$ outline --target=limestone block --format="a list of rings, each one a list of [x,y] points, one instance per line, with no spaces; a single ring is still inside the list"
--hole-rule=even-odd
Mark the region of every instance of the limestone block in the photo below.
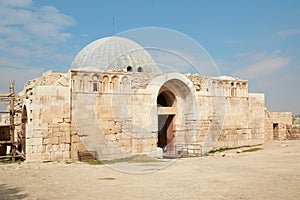
[[[71,145],[71,149],[70,156],[72,160],[78,160],[78,144],[74,143]]]
[[[57,144],[53,145],[52,144],[52,149],[55,153],[56,152],[60,150],[59,148],[59,145],[55,145]]]
[[[59,137],[59,141],[60,145],[62,143],[70,143],[70,139],[71,141],[70,136],[61,136],[63,137]]]
[[[73,124],[71,127],[71,135],[77,135],[78,134],[77,129],[78,131],[78,127],[75,127]]]
[[[42,138],[48,138],[50,134],[50,132],[46,131],[42,131],[42,132],[41,136],[42,134]]]
[[[65,149],[66,151],[70,151],[70,144],[65,144]]]
[[[50,153],[42,153],[41,158],[41,160],[46,161],[52,160],[51,159]]]
[[[42,143],[43,145],[47,145],[49,142],[49,138],[44,138],[43,140],[42,138]]]
[[[59,126],[57,125],[58,126],[54,126],[54,123],[51,129],[52,129],[52,135],[56,133],[59,133]]]
[[[31,138],[26,142],[30,145],[36,145],[34,146],[38,145],[42,145],[42,138],[41,137],[39,138]]]
[[[62,154],[63,159],[69,159],[70,157],[70,151],[63,151]]]
[[[63,118],[52,118],[52,123],[56,124],[57,123],[62,123],[63,122]]]
[[[130,132],[126,133],[126,131],[124,134],[124,132],[120,134],[120,138],[121,137],[120,139],[130,139],[132,138],[132,133],[128,133]]]
[[[62,119],[64,120],[63,121],[66,123],[71,123],[71,121],[70,117],[66,117]]]
[[[136,152],[139,153],[143,153],[144,147],[144,145],[142,144],[137,144]]]
[[[57,144],[58,144],[59,140],[58,142],[58,137],[53,136],[49,138],[49,143],[54,145]]]
[[[62,99],[62,101],[66,99],[64,98],[66,97],[62,96],[57,95],[56,97],[55,95],[56,101],[61,101]]]
[[[60,152],[61,151],[65,151],[65,144],[60,144],[58,145],[59,147]]]
[[[117,136],[116,135],[118,134],[108,134],[110,135],[105,135],[105,140],[112,141],[116,141],[117,140]]]
[[[50,160],[54,161],[55,159],[55,154],[52,150],[49,154],[50,154]]]
[[[32,146],[27,143],[26,146],[26,154],[34,153],[33,152]]]
[[[150,152],[152,151],[152,145],[143,145],[143,153]]]
[[[26,155],[26,160],[29,161],[41,161],[42,158],[41,153],[31,153]]]
[[[52,152],[52,144],[48,144],[47,146],[46,144],[46,152]]]
[[[66,132],[70,131],[70,129],[69,124],[61,124],[59,127],[59,131],[62,132]]]
[[[132,146],[125,146],[125,151],[128,152],[132,152]]]
[[[57,160],[61,160],[63,157],[63,153],[60,151],[55,151],[54,154],[54,159]]]
[[[115,126],[110,127],[104,128],[105,135],[106,134],[112,134],[121,133],[122,131],[121,127]]]
[[[76,143],[80,142],[80,139],[78,135],[72,135],[71,139],[72,143]]]
[[[63,136],[62,135],[62,131],[61,133],[58,129],[57,131],[53,131],[52,134],[52,136],[57,137]]]
[[[31,138],[42,138],[42,131],[38,131],[34,130],[31,134]]]
[[[71,142],[71,138],[68,134],[68,136],[65,136],[64,139],[64,143],[70,144]]]
[[[122,146],[131,146],[132,144],[132,139],[122,139],[121,142]]]

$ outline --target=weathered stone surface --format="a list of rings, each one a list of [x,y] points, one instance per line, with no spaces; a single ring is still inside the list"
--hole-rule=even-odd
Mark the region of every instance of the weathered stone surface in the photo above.
[[[28,160],[43,160],[78,159],[78,152],[92,149],[99,158],[111,159],[136,154],[149,154],[154,155],[159,145],[172,153],[177,144],[200,144],[204,153],[212,149],[261,144],[270,139],[295,139],[300,137],[299,128],[291,127],[292,121],[291,113],[277,113],[269,112],[265,107],[264,94],[248,93],[248,81],[226,76],[216,77],[206,77],[195,74],[184,75],[177,73],[162,74],[153,73],[128,72],[124,69],[103,71],[72,70],[65,74],[47,72],[40,77],[27,83],[20,95],[20,102],[26,109],[26,114],[27,123],[23,122],[24,130],[16,127],[16,133],[25,132],[26,140],[26,154]],[[21,123],[26,119],[20,115],[15,120]],[[1,121],[6,120],[8,116],[3,116]]]

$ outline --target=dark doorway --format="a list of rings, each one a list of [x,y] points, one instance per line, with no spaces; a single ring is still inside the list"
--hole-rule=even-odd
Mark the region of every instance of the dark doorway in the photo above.
[[[133,70],[131,66],[128,66],[127,68],[127,72],[132,72]]]
[[[279,126],[278,128],[278,123],[273,123],[273,139],[275,140],[279,140],[279,131],[278,133]]]
[[[157,106],[160,107],[172,107],[174,105],[175,97],[171,92],[165,91],[163,92],[162,92],[158,95],[157,100]]]
[[[163,148],[170,144],[172,141],[174,137],[173,128],[173,120],[175,115],[158,115],[158,139],[157,146]]]

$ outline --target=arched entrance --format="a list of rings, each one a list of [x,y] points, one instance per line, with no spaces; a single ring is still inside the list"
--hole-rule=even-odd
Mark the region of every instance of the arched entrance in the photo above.
[[[183,75],[178,73],[170,73],[154,78],[147,87],[147,90],[154,95],[152,95],[152,102],[155,103],[155,111],[151,112],[157,116],[153,116],[155,123],[153,131],[156,131],[157,135],[156,142],[157,140],[157,147],[161,147],[166,151],[166,155],[174,155],[177,145],[186,144],[191,144],[196,142],[196,135],[199,131],[199,114],[197,100],[195,94],[195,90],[191,81]]]
[[[168,150],[172,149],[173,145],[172,146],[172,141],[174,137],[174,120],[176,112],[175,101],[176,103],[176,98],[174,94],[166,88],[162,87],[157,98],[158,116],[158,137],[157,146],[162,148]]]

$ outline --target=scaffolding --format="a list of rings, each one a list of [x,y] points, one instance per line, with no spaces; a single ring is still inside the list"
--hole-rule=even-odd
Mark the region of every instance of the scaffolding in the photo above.
[[[7,109],[1,110],[0,109],[1,118],[2,120],[3,114],[9,119],[7,123],[0,124],[0,159],[10,159],[14,162],[16,158],[25,159],[25,152],[22,152],[22,149],[18,148],[23,144],[25,144],[24,142],[25,138],[22,133],[23,130],[20,129],[21,123],[16,123],[16,122],[15,118],[17,113],[22,113],[22,110],[16,109],[17,107],[15,105],[17,99],[17,95],[15,94],[14,85],[14,81],[10,81],[9,92],[8,94],[0,94],[0,103],[5,105]],[[19,128],[20,132],[16,132],[16,128]],[[7,150],[9,146],[9,154],[7,154]]]

